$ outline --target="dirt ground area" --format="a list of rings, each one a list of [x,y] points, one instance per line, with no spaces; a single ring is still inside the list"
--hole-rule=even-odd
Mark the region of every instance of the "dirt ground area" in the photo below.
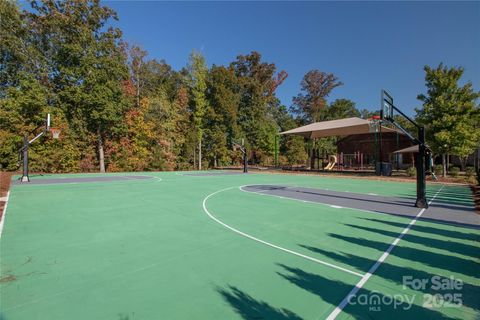
[[[2,219],[3,211],[6,201],[2,201],[6,198],[10,185],[11,177],[14,173],[8,172],[0,172],[0,199],[1,197],[0,204],[0,220]]]

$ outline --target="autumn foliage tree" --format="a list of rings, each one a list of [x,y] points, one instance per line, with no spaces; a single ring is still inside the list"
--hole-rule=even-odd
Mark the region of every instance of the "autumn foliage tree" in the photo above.
[[[289,75],[255,51],[240,54],[229,64],[206,66],[205,57],[194,51],[183,68],[176,70],[164,60],[151,58],[146,50],[124,41],[121,30],[112,26],[118,15],[98,0],[32,1],[24,3],[30,8],[22,10],[16,2],[0,0],[0,165],[3,170],[18,170],[18,150],[22,144],[22,137],[43,123],[46,113],[52,113],[53,126],[62,130],[61,139],[53,140],[47,135],[30,147],[31,169],[35,171],[54,172],[175,170],[237,165],[241,162],[241,154],[232,150],[232,140],[244,139],[248,152],[248,160],[250,164],[272,165],[277,141],[281,152],[280,163],[291,165],[305,164],[309,144],[302,137],[278,136],[278,132],[311,122],[335,119],[360,115],[354,102],[346,99],[327,101],[332,91],[342,84],[335,75],[317,70],[308,71],[301,81],[301,92],[294,97],[291,108],[281,105],[276,92]],[[418,112],[419,119],[428,126],[429,142],[437,153],[456,154],[463,158],[478,144],[478,93],[474,92],[470,83],[463,86],[457,84],[464,70],[440,66],[435,69],[425,67],[428,94],[419,96],[424,105]],[[310,150],[311,162],[315,151],[321,149],[328,154],[335,148],[334,139],[317,140]],[[362,109],[362,117],[368,117],[373,113]]]
[[[304,124],[328,120],[328,105],[327,98],[333,89],[344,84],[332,73],[328,73],[318,70],[311,70],[305,74],[301,82],[301,92],[297,96],[293,98],[293,104],[291,108],[292,113],[296,115],[301,121]],[[331,146],[331,139],[324,139],[318,143],[313,140],[310,149],[310,167],[313,168],[315,163],[315,155],[318,151],[317,147],[325,145]]]

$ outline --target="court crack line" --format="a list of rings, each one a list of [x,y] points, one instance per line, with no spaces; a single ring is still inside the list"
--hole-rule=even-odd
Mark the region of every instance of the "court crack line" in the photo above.
[[[386,260],[390,253],[416,222],[426,210],[428,208],[423,208],[410,222],[399,235],[384,252],[382,255],[374,264],[365,275],[363,275],[359,282],[355,286],[341,302],[330,314],[326,319],[329,320],[334,320],[346,306],[349,302],[350,298],[356,294],[365,284],[382,263]],[[441,191],[445,185],[441,185],[443,186],[439,189],[428,203],[429,206]]]
[[[274,244],[260,239],[239,230],[223,222],[211,214],[207,208],[206,204],[209,198],[215,195],[225,191],[237,188],[237,186],[222,189],[214,192],[206,196],[203,201],[203,209],[206,214],[213,220],[224,227],[242,236],[275,249],[300,257],[313,262],[333,268],[359,277],[364,277],[364,274],[359,273],[342,267],[328,262],[305,255],[297,252]]]

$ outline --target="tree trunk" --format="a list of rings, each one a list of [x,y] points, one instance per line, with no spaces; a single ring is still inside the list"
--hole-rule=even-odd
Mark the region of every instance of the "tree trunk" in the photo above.
[[[140,78],[141,60],[138,65],[137,71],[136,82],[136,100],[137,108],[141,107],[140,106]]]
[[[140,90],[141,89],[137,88],[136,99],[136,103],[138,109],[140,106]]]
[[[466,164],[468,159],[468,155],[467,157],[459,157],[461,167],[461,171],[465,171]]]
[[[202,170],[202,145],[201,138],[199,142],[198,159],[198,170]]]
[[[450,163],[448,162],[450,162],[449,155],[447,152],[446,157],[446,166],[447,172],[449,171],[449,167]]]
[[[103,141],[100,129],[97,130],[98,136],[98,144],[99,162],[100,172],[103,173],[105,173],[104,153],[104,148]]]
[[[216,169],[217,165],[217,156],[215,153],[214,158],[214,166]]]
[[[442,164],[443,170],[442,168],[443,173],[442,171],[442,175],[445,179],[447,172],[446,155],[444,154],[442,154]]]
[[[196,165],[196,147],[194,147],[193,154],[193,168],[195,171]]]

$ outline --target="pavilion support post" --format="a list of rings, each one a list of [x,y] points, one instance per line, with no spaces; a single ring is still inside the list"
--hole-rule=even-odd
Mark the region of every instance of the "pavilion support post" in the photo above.
[[[310,168],[312,171],[315,167],[315,141],[313,138],[311,141],[310,159]]]

